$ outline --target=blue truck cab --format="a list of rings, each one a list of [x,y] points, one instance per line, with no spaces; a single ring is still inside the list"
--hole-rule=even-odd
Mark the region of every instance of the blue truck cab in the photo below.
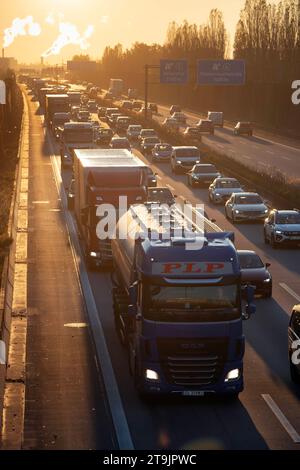
[[[256,310],[252,302],[254,293],[250,285],[247,291],[247,305],[242,307],[242,295],[240,268],[236,249],[227,232],[197,234],[187,248],[187,239],[183,237],[176,237],[165,240],[160,237],[154,240],[149,237],[117,239],[112,241],[112,247],[115,270],[114,277],[113,302],[116,328],[122,341],[128,347],[130,370],[134,377],[135,384],[140,394],[174,394],[186,396],[203,396],[209,394],[223,394],[237,396],[243,389],[243,360],[245,345],[242,322]],[[124,216],[118,223],[123,224]],[[192,248],[191,243],[195,243],[195,249]]]

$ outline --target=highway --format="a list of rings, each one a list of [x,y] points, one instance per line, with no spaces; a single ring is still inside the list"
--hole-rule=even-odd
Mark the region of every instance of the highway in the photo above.
[[[268,135],[254,129],[254,137],[240,136],[234,136],[232,127],[224,126],[224,128],[215,128],[215,133],[213,136],[205,134],[202,135],[202,142],[219,153],[222,153],[243,163],[248,166],[261,170],[270,172],[279,171],[291,179],[300,178],[300,142],[293,139],[280,138],[275,136],[266,137]],[[204,116],[182,109],[187,117],[187,125],[193,126]],[[160,105],[158,107],[158,116],[152,116],[160,122],[169,116],[169,107]]]
[[[59,178],[56,170],[60,165],[58,145],[43,127],[43,117],[39,114],[38,105],[28,96],[33,147],[31,156],[34,160],[29,175],[32,188],[31,204],[35,207],[32,211],[31,256],[36,259],[37,271],[31,268],[31,288],[28,293],[33,316],[48,308],[54,313],[56,301],[59,306],[60,317],[49,321],[40,315],[35,333],[35,341],[43,341],[49,332],[61,331],[63,325],[70,322],[88,322],[83,304],[89,309],[94,301],[98,318],[89,326],[93,337],[93,328],[101,326],[111,366],[110,370],[106,359],[98,358],[99,372],[92,359],[97,352],[98,343],[83,331],[84,336],[75,347],[81,366],[79,372],[68,350],[67,365],[72,370],[68,380],[64,379],[62,367],[60,379],[64,384],[61,395],[65,397],[65,407],[69,410],[64,415],[70,428],[77,432],[74,447],[82,437],[81,448],[114,448],[119,436],[126,434],[127,441],[136,449],[300,449],[300,390],[290,382],[287,352],[287,327],[292,306],[300,301],[300,250],[280,249],[276,250],[264,245],[262,227],[258,224],[241,224],[233,226],[224,216],[224,208],[209,204],[207,190],[188,188],[185,175],[173,175],[168,164],[151,165],[159,176],[159,184],[168,186],[182,200],[187,199],[194,204],[203,202],[209,215],[222,229],[235,231],[237,249],[255,249],[265,262],[270,262],[274,288],[273,299],[257,299],[257,313],[244,326],[247,341],[245,363],[245,389],[236,402],[226,401],[219,398],[191,399],[176,398],[155,399],[145,402],[139,398],[129,373],[126,352],[121,345],[115,331],[112,311],[110,274],[106,272],[86,271],[80,252],[76,251],[77,235],[73,233],[69,241],[66,226],[71,232],[74,222],[66,210],[64,188],[69,186],[71,172],[63,171],[63,187],[59,187]],[[287,162],[280,156],[281,146],[275,143],[266,144],[263,139],[253,138],[250,145],[247,138],[233,138],[228,129],[222,129],[213,137],[204,137],[203,142],[211,141],[226,148],[233,147],[239,159],[248,152],[251,160],[274,161],[273,156],[267,157],[266,149],[276,151],[278,163],[287,169]],[[38,414],[33,411],[33,401],[40,397],[31,392],[26,403],[25,416],[25,440],[30,448],[40,448],[43,442],[43,428],[36,428],[34,440],[32,436],[35,420],[47,426],[50,419],[52,435],[62,424],[60,416],[62,408],[54,401],[55,393],[51,395],[53,407],[40,405]],[[116,398],[116,407],[121,405],[126,421],[114,419],[113,404],[108,395],[108,379],[112,381],[111,374],[115,380],[119,394]],[[36,289],[43,285],[44,279],[39,279],[35,272],[43,272],[47,265],[56,266],[46,275],[51,281],[39,295],[39,310],[33,310],[36,306]],[[73,375],[77,378],[77,399],[68,403],[66,399]],[[285,150],[283,155],[291,157],[291,175],[295,173],[300,164],[294,161],[300,150]],[[63,350],[70,347],[70,339],[60,332],[63,342],[59,342],[62,363],[64,363]],[[36,238],[49,217],[51,232],[41,240]],[[71,413],[79,407],[80,422],[85,423],[82,429],[75,424]],[[38,386],[34,381],[29,392],[40,388],[40,394],[47,391],[45,379]],[[52,385],[58,379],[52,362],[48,379]],[[41,201],[51,201],[51,211],[35,217],[45,206]],[[37,342],[29,346],[29,361],[33,362],[37,357],[30,350],[37,350]],[[64,448],[71,445],[70,435],[68,440],[61,439],[56,447]],[[52,250],[46,258],[41,255],[50,243]],[[77,270],[86,281],[78,286]],[[83,367],[81,353],[87,357],[87,368]],[[42,364],[39,368],[34,367],[35,374],[43,372]],[[78,397],[80,393],[85,397],[82,404]],[[55,195],[55,181],[60,193]],[[75,315],[70,314],[74,301]],[[46,304],[50,292],[51,306]],[[160,107],[160,114],[168,112]],[[58,414],[55,422],[51,414]],[[47,347],[40,362],[47,354]],[[93,408],[98,413],[94,417]]]

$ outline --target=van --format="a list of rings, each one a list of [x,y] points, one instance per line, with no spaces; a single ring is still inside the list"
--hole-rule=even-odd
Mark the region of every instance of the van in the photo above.
[[[209,111],[207,116],[208,120],[212,121],[214,126],[216,126],[223,127],[224,123],[223,112],[211,112]]]

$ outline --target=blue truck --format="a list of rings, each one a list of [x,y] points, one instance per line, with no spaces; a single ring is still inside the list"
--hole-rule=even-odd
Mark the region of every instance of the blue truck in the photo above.
[[[117,234],[130,226],[131,235],[124,239],[117,236],[112,242],[114,269],[113,278],[113,309],[116,328],[122,342],[128,349],[130,369],[137,389],[141,395],[156,394],[176,394],[186,396],[203,396],[209,394],[223,394],[235,397],[243,390],[243,361],[245,342],[242,325],[243,319],[247,319],[255,312],[253,286],[247,286],[242,297],[241,275],[237,252],[230,232],[220,232],[208,221],[202,232],[194,228],[192,237],[175,235],[165,239],[157,230],[158,236],[153,237],[151,216],[144,216],[142,231],[136,207],[132,207],[118,222]],[[171,226],[177,226],[175,220]],[[195,249],[190,245],[195,242]]]

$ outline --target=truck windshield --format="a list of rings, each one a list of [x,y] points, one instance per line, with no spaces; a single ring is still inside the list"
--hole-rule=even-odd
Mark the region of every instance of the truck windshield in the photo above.
[[[221,321],[235,319],[240,317],[238,287],[235,283],[230,285],[188,286],[172,286],[152,285],[147,287],[146,302],[147,306],[145,315],[149,320],[170,322],[184,322]]]
[[[63,138],[66,143],[82,143],[93,142],[93,130],[94,129],[90,128],[85,130],[80,129],[68,130],[64,130],[63,134]]]

